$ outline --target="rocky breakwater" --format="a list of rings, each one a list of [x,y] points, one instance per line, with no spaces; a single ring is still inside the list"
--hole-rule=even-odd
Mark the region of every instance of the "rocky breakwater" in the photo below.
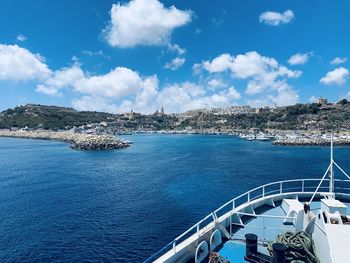
[[[102,135],[86,135],[88,136],[80,137],[71,144],[71,148],[79,150],[103,150],[118,149],[125,148],[129,146],[129,144],[119,140],[112,136]]]
[[[281,138],[274,141],[273,140],[273,144],[277,145],[294,146],[326,146],[330,145],[332,139],[328,138],[310,137],[300,137],[298,138]],[[350,138],[344,138],[334,137],[333,141],[335,145],[344,145],[349,146],[350,144]]]
[[[107,135],[96,135],[80,133],[76,133],[68,131],[62,131],[58,132],[50,131],[42,131],[44,130],[36,131],[18,131],[0,130],[0,137],[4,137],[21,138],[30,139],[51,140],[60,141],[69,143],[71,148],[79,150],[106,150],[126,148],[130,145],[111,136]]]

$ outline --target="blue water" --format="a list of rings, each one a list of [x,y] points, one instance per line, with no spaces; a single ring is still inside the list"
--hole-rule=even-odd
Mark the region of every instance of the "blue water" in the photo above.
[[[158,135],[134,135],[126,137],[135,142],[132,146],[124,150],[97,152],[85,152],[71,150],[66,143],[43,141],[0,138],[0,262],[140,262],[169,242],[197,221],[233,197],[256,186],[273,181],[294,178],[321,177],[328,164],[328,147],[306,147],[302,148],[274,146],[267,142],[247,142],[234,137],[224,136]],[[350,148],[336,148],[335,157],[343,168],[350,170]]]

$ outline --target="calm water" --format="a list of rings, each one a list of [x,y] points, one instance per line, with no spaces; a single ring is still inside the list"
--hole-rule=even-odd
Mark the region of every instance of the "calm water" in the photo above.
[[[264,183],[285,179],[308,177],[321,177],[328,164],[328,148],[316,147],[306,147],[302,148],[273,146],[265,142],[247,142],[233,137],[221,136],[157,135],[136,135],[127,137],[135,142],[133,146],[125,150],[101,152],[82,152],[71,150],[66,143],[0,138],[0,262],[140,262],[169,242],[197,221],[236,195]],[[350,148],[336,148],[335,157],[343,168],[350,170]]]

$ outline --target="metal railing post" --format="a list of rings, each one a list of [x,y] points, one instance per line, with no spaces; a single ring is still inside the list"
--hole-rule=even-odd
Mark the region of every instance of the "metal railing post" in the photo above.
[[[283,185],[281,181],[280,183],[280,194],[284,193],[283,192]]]
[[[304,192],[304,179],[302,179],[302,192]]]
[[[173,243],[173,252],[176,253],[176,239]]]
[[[264,185],[262,190],[263,192],[262,193],[262,197],[265,197],[265,187]]]
[[[247,193],[248,202],[250,202],[250,192]]]
[[[263,243],[265,240],[265,219],[263,216]]]

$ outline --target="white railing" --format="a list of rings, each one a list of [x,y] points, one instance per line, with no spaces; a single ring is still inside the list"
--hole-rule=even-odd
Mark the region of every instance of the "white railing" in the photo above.
[[[205,217],[156,253],[149,258],[144,263],[152,262],[171,250],[172,250],[174,254],[177,252],[176,247],[188,238],[195,234],[199,237],[200,233],[218,220],[222,215],[227,215],[226,219],[239,212],[239,206],[245,204],[252,202],[256,200],[271,197],[274,195],[293,194],[299,194],[306,193],[312,195],[317,188],[317,193],[327,192],[329,189],[329,179],[324,179],[320,185],[320,179],[295,179],[293,180],[288,180],[270,183],[257,187],[234,198],[223,205]],[[350,198],[350,180],[341,180],[335,179],[335,193],[347,196]]]

